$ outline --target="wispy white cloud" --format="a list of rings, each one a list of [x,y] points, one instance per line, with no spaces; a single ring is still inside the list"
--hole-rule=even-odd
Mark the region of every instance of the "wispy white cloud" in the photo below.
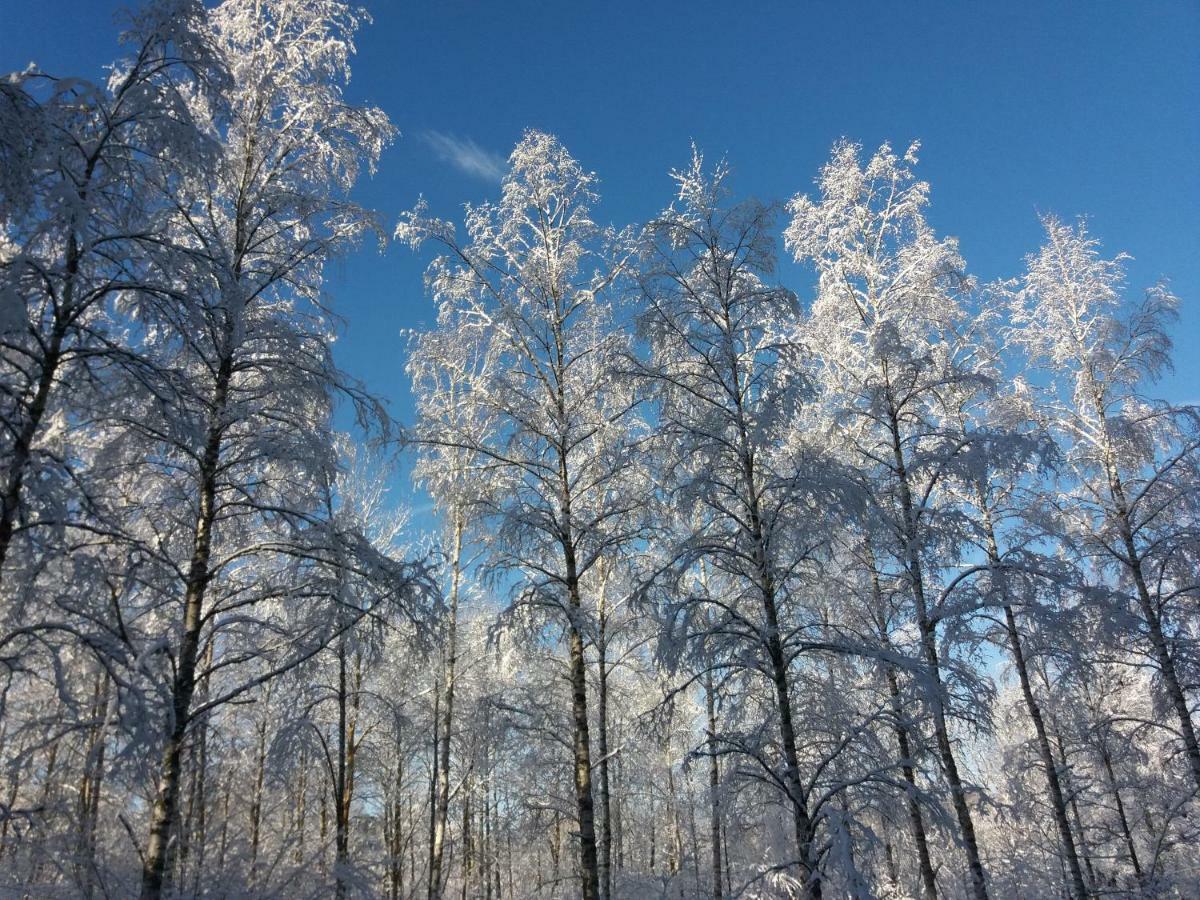
[[[453,166],[466,174],[492,182],[501,182],[506,169],[506,161],[503,156],[480,147],[475,141],[468,138],[462,138],[432,130],[428,130],[422,133],[422,138],[439,159]]]

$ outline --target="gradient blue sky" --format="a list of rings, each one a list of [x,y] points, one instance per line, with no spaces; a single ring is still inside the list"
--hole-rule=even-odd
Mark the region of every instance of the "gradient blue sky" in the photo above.
[[[390,223],[422,193],[442,215],[454,215],[462,202],[496,195],[496,167],[527,126],[553,131],[601,180],[600,220],[622,224],[643,220],[671,199],[668,169],[685,163],[692,138],[712,157],[728,156],[739,192],[779,200],[808,189],[834,141],[843,135],[866,145],[923,141],[921,175],[932,183],[931,219],[938,231],[958,237],[971,270],[983,281],[1016,274],[1039,240],[1038,211],[1088,215],[1107,252],[1128,251],[1133,290],[1166,276],[1183,301],[1176,337],[1176,371],[1158,391],[1170,400],[1200,402],[1200,8],[1197,2],[866,2],[690,3],[390,2],[367,2],[375,21],[361,34],[350,94],[383,107],[404,133],[359,195]],[[421,280],[424,260],[395,245],[382,254],[368,247],[331,269],[329,288],[348,325],[337,350],[342,365],[389,399],[402,419],[411,407],[403,370],[402,331],[433,319]],[[3,0],[0,16],[0,70],[35,62],[53,73],[100,77],[102,64],[117,53],[108,0]],[[809,278],[793,269],[783,275],[803,297],[810,292]]]

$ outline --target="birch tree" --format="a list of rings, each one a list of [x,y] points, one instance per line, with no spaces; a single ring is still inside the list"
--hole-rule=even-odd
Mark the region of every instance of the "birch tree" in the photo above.
[[[429,217],[421,206],[402,220],[396,235],[417,245],[432,238],[448,252],[433,262],[426,277],[439,309],[439,328],[452,333],[485,329],[492,362],[460,402],[480,407],[497,425],[487,434],[436,426],[420,437],[426,443],[460,448],[485,461],[493,484],[483,513],[494,532],[488,546],[492,571],[510,573],[517,579],[518,603],[528,613],[545,616],[566,632],[572,700],[573,776],[578,824],[582,897],[595,900],[599,888],[585,648],[596,635],[585,592],[597,561],[629,543],[638,532],[639,504],[624,480],[631,463],[637,401],[618,377],[626,349],[625,339],[612,327],[611,291],[624,266],[618,236],[597,227],[591,218],[596,181],[549,135],[530,130],[512,153],[499,202],[466,208],[467,242],[459,242],[450,224]]]
[[[164,199],[149,187],[157,160],[166,155],[173,159],[172,185],[205,163],[205,141],[189,105],[224,86],[224,74],[210,41],[201,4],[184,1],[150,3],[132,15],[124,39],[129,53],[115,63],[107,85],[53,76],[34,68],[10,76],[0,83],[1,149],[5,175],[0,191],[0,467],[0,585],[28,560],[10,560],[10,550],[24,537],[65,527],[80,503],[78,460],[57,454],[65,424],[85,418],[92,404],[105,402],[103,386],[111,381],[111,370],[130,360],[131,349],[121,336],[126,320],[114,307],[122,293],[147,287],[155,278],[147,259],[163,221]]]
[[[141,414],[127,424],[161,449],[163,491],[176,497],[167,517],[148,522],[178,575],[177,589],[164,594],[173,659],[169,709],[164,719],[162,758],[145,857],[142,896],[160,896],[169,838],[177,810],[182,746],[188,733],[203,638],[234,610],[248,609],[264,596],[235,583],[251,557],[276,554],[277,541],[291,542],[316,504],[320,472],[333,466],[326,431],[335,391],[368,405],[331,363],[329,319],[319,300],[323,262],[361,233],[369,217],[345,199],[362,166],[372,166],[393,131],[381,111],[348,105],[341,96],[358,15],[338,0],[317,3],[229,1],[208,14],[212,32],[233,84],[220,105],[200,110],[220,153],[210,170],[176,190],[166,264],[176,276],[174,290],[148,296],[136,312],[146,323],[146,353],[166,375]],[[158,187],[170,187],[170,173],[163,173]]]
[[[813,494],[802,459],[780,444],[785,426],[799,399],[788,335],[799,313],[793,293],[770,283],[775,267],[770,208],[754,201],[728,204],[727,168],[722,164],[708,174],[697,151],[689,167],[672,174],[678,186],[678,200],[650,223],[642,263],[642,329],[650,345],[651,359],[641,373],[654,386],[664,458],[662,475],[676,507],[683,537],[676,556],[684,573],[704,559],[728,579],[729,595],[707,594],[700,603],[675,607],[679,617],[670,627],[687,634],[722,633],[733,638],[733,655],[749,654],[749,666],[764,676],[774,702],[782,764],[777,770],[768,753],[756,753],[767,777],[781,788],[792,820],[795,859],[806,893],[819,898],[821,890],[816,818],[801,766],[796,709],[790,670],[799,648],[788,639],[804,629],[805,611],[792,592],[812,552],[813,532],[805,531],[802,520]],[[716,622],[700,621],[706,608],[716,616]]]
[[[938,570],[952,561],[935,555],[955,551],[946,545],[937,498],[941,479],[955,464],[964,441],[939,426],[937,400],[943,389],[982,377],[954,356],[948,336],[962,316],[961,300],[968,283],[955,241],[937,238],[923,216],[930,189],[913,175],[918,149],[914,143],[901,159],[885,144],[863,164],[858,146],[840,142],[818,178],[819,197],[798,196],[791,201],[786,240],[796,259],[816,266],[820,283],[812,314],[811,344],[818,357],[824,384],[843,421],[842,440],[851,441],[884,493],[877,507],[887,519],[898,561],[903,565],[921,638],[930,710],[942,766],[961,833],[974,897],[986,898],[987,887],[966,785],[962,776],[950,728],[943,656],[938,644],[938,626],[944,613],[935,594]]]
[[[1181,755],[1200,791],[1200,751],[1187,686],[1196,660],[1195,611],[1200,591],[1188,560],[1196,557],[1195,513],[1200,480],[1200,413],[1195,406],[1177,406],[1148,399],[1144,389],[1170,365],[1168,326],[1175,316],[1176,298],[1161,284],[1151,287],[1137,305],[1123,301],[1123,256],[1105,260],[1083,222],[1073,226],[1045,216],[1046,244],[1028,259],[1027,274],[1013,300],[1014,337],[1026,350],[1033,365],[1048,372],[1053,381],[1041,397],[1043,414],[1064,448],[1073,478],[1062,510],[1063,522],[1086,559],[1115,578],[1120,602],[1126,603],[1143,630],[1150,660],[1159,673],[1158,688],[1174,714]]]

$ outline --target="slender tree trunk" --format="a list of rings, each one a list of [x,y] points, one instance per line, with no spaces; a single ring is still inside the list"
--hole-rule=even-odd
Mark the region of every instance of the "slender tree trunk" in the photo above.
[[[1020,633],[1013,610],[1005,593],[1004,615],[1010,651],[1017,671],[1022,694],[1029,717],[1034,726],[1038,748],[1047,782],[1053,813],[1068,871],[1072,898],[1085,900],[1087,894],[1079,859],[1069,822],[1059,774],[1040,707],[1033,692]],[[998,577],[1003,580],[1002,563],[991,514],[984,488],[977,483],[976,492],[988,544],[989,561]]]
[[[95,723],[89,730],[78,802],[79,880],[83,896],[90,899],[95,892],[96,838],[100,797],[104,781],[110,686],[107,673],[102,669],[97,675],[92,708],[92,716]]]
[[[798,752],[788,685],[787,664],[782,645],[774,597],[774,590],[772,586],[764,590],[763,597],[767,615],[768,639],[768,655],[780,719],[781,740],[786,768],[785,781],[789,788],[795,834],[806,891],[811,900],[820,900],[822,894],[821,873],[813,857],[815,833],[807,808],[807,797],[800,780]]]
[[[319,816],[319,869],[323,877],[327,874],[327,853],[328,819],[329,784],[322,783]]]
[[[204,715],[198,722],[195,740],[197,749],[196,756],[196,805],[194,825],[194,841],[196,858],[193,866],[194,874],[192,893],[197,895],[201,893],[200,886],[206,860],[207,843],[208,771],[209,727],[208,716]],[[206,647],[204,659],[204,668],[211,671],[215,650],[215,642],[209,641]],[[207,670],[200,681],[199,689],[203,704],[209,697],[209,676]]]
[[[973,820],[953,749],[945,713],[944,690],[936,640],[936,623],[930,619],[925,591],[920,553],[919,531],[902,448],[898,416],[893,406],[889,411],[893,454],[904,525],[905,564],[909,574],[923,653],[932,685],[930,696],[935,737],[967,856],[971,893],[978,900],[987,900],[986,878],[980,855]]]
[[[613,824],[612,833],[615,856],[615,870],[619,872],[623,870],[625,866],[624,800],[622,794],[622,774],[624,768],[619,757],[617,757],[611,770],[614,784],[613,797]]]
[[[598,729],[597,746],[599,765],[600,830],[598,843],[599,857],[599,887],[601,900],[607,900],[611,897],[612,841],[612,822],[610,792],[608,721],[607,613],[605,591],[603,585],[600,590],[597,653],[598,657],[597,716]]]
[[[560,815],[557,807],[554,812],[554,816],[552,837],[549,843],[549,850],[551,858],[551,865],[552,881],[556,890],[560,877],[561,853],[561,830]]]
[[[1125,562],[1136,588],[1138,603],[1147,626],[1148,635],[1163,681],[1163,685],[1179,720],[1179,732],[1197,790],[1200,791],[1200,746],[1186,697],[1178,677],[1175,663],[1162,627],[1162,619],[1148,588],[1141,554],[1136,544],[1133,526],[1123,484],[1114,462],[1108,465],[1110,489],[1116,509],[1118,526],[1127,555]]]
[[[428,817],[426,891],[428,900],[434,900],[434,851],[436,836],[438,812],[438,787],[440,763],[440,741],[442,689],[440,678],[436,678],[434,683],[433,736],[430,758],[430,776],[428,796],[429,819]],[[439,873],[437,885],[440,890],[442,879]]]
[[[4,808],[10,810],[15,807],[21,786],[21,775],[17,766],[6,767],[9,771],[8,778],[8,788],[4,802]],[[0,861],[5,857],[8,847],[8,838],[10,827],[13,817],[9,815],[0,816]],[[0,728],[8,725],[6,720],[0,719]]]
[[[936,900],[937,894],[936,879],[930,855],[927,836],[917,791],[914,760],[908,729],[901,704],[901,695],[895,669],[888,664],[886,673],[895,724],[894,729],[900,754],[902,759],[901,770],[906,786],[906,798],[911,832],[917,851],[923,898],[927,900]]]
[[[258,724],[256,749],[254,786],[250,806],[250,842],[249,878],[251,885],[256,884],[258,876],[258,857],[261,841],[261,826],[266,765],[267,745],[266,737],[268,728],[269,710],[271,688],[268,682],[264,695],[262,715]]]
[[[463,514],[457,509],[454,514],[452,568],[449,614],[446,637],[446,670],[445,695],[442,701],[441,719],[437,729],[439,739],[435,783],[435,810],[431,840],[428,894],[430,900],[440,900],[442,895],[443,877],[442,869],[449,803],[450,754],[453,724],[453,715],[457,654],[457,624],[461,577],[461,563],[464,525]]]
[[[583,636],[578,623],[582,610],[575,547],[570,532],[571,514],[569,501],[564,501],[563,518],[566,533],[563,542],[566,583],[571,620],[568,629],[569,669],[572,692],[572,711],[574,727],[574,780],[579,832],[581,900],[598,900],[599,892],[598,862],[594,812],[591,753],[587,701],[587,672]],[[560,475],[564,486],[569,485],[565,455],[562,455]]]
[[[491,854],[494,885],[494,895],[497,900],[501,900],[502,894],[502,871],[500,850],[501,832],[500,805],[500,796],[498,784],[493,769],[492,784],[492,808],[493,812]]]
[[[1006,626],[1014,665],[1017,670],[1023,698],[1030,718],[1034,725],[1040,757],[1044,768],[1054,816],[1068,871],[1072,896],[1077,900],[1085,900],[1087,892],[1073,835],[1067,815],[1067,810],[1058,769],[1055,761],[1041,710],[1032,689],[1019,632],[1012,607],[1006,604],[1004,608]]]
[[[468,771],[463,787],[463,806],[461,839],[462,845],[462,862],[461,897],[465,899],[474,876],[475,856],[473,829],[473,806],[472,802],[474,787],[473,783],[472,770]]]
[[[1166,693],[1176,713],[1180,728],[1179,732],[1196,786],[1200,791],[1200,747],[1191,714],[1162,625],[1161,615],[1151,595],[1146,581],[1142,555],[1135,538],[1136,531],[1112,437],[1105,399],[1105,387],[1089,371],[1088,376],[1092,393],[1092,398],[1103,436],[1104,468],[1116,523],[1127,557],[1121,561],[1134,581],[1138,605],[1145,621],[1152,649],[1162,677]]]
[[[714,900],[724,900],[722,868],[721,837],[720,770],[717,749],[717,726],[715,696],[715,690],[711,670],[705,674],[705,692],[707,723],[707,742],[710,759],[709,773],[710,825],[710,837],[712,849],[712,879],[711,894]]]
[[[582,634],[573,623],[569,629],[570,672],[572,689],[572,707],[574,723],[574,781],[579,823],[581,898],[585,900],[598,900],[599,889],[598,868],[591,772],[591,761],[586,690],[586,667]],[[580,606],[577,586],[572,591],[572,606],[576,611]]]
[[[688,803],[688,825],[691,842],[691,853],[692,871],[694,884],[693,889],[695,896],[700,896],[702,889],[702,878],[700,870],[700,860],[701,856],[696,818],[696,807],[695,788],[692,771],[688,770],[685,776],[686,792]]]
[[[679,813],[679,806],[675,782],[673,761],[671,756],[669,741],[663,745],[664,762],[667,774],[667,793],[671,822],[671,842],[668,854],[667,867],[668,874],[673,878],[679,874],[681,868],[683,852],[683,841],[682,830]]]
[[[218,872],[224,874],[228,841],[228,832],[230,809],[230,801],[231,789],[230,780],[227,776],[223,793],[220,837],[218,847]]]
[[[734,896],[732,881],[732,863],[729,850],[728,833],[728,825],[722,824],[722,838],[723,856],[725,864],[726,894],[731,897]]]
[[[400,743],[399,726],[397,726],[396,760],[391,808],[391,815],[393,831],[389,845],[389,869],[390,900],[400,900],[403,888],[403,861],[404,845],[402,800],[404,781],[404,757]]]
[[[655,813],[655,795],[652,788],[650,792],[649,811],[649,823],[650,827],[647,829],[649,834],[649,860],[648,871],[652,873],[655,871],[658,825]]]
[[[807,808],[808,799],[802,784],[789,686],[788,661],[784,651],[778,614],[775,578],[769,553],[769,544],[763,522],[755,456],[743,401],[744,395],[740,364],[735,354],[730,354],[729,363],[735,398],[735,417],[738,430],[740,464],[744,481],[750,538],[753,546],[755,574],[766,619],[765,640],[769,669],[780,719],[780,735],[785,767],[784,779],[792,811],[794,833],[805,894],[812,900],[822,900],[821,873],[814,852],[816,833]],[[727,300],[723,308],[723,326],[725,335],[736,335]]]
[[[1076,792],[1072,785],[1071,771],[1067,763],[1064,741],[1060,732],[1051,720],[1059,769],[1063,774],[1064,787],[1073,819],[1077,842],[1086,876],[1086,884],[1090,886],[1089,891],[1094,891],[1097,880],[1092,861],[1092,854],[1088,843],[1087,834],[1076,797]]]
[[[408,810],[409,829],[405,841],[408,847],[408,857],[410,881],[415,885],[416,879],[416,842],[415,838],[416,832],[416,812],[410,800],[405,802]],[[413,889],[413,896],[415,897],[416,891],[415,886]]]
[[[1130,863],[1136,878],[1140,883],[1143,878],[1143,869],[1138,856],[1134,840],[1119,786],[1114,771],[1106,739],[1101,735],[1100,753],[1109,787],[1114,799],[1120,827],[1127,850]]]
[[[937,900],[936,878],[930,855],[927,836],[916,783],[915,764],[906,717],[903,710],[902,697],[895,668],[889,663],[884,666],[894,721],[894,730],[901,759],[901,770],[906,786],[905,794],[911,832],[918,856],[918,864],[923,896],[926,900]],[[883,605],[883,598],[877,562],[872,546],[868,540],[865,549],[870,569],[872,596],[881,641],[887,648],[891,646]]]
[[[196,684],[196,672],[202,622],[202,609],[211,574],[209,568],[216,508],[217,479],[225,425],[224,417],[232,371],[232,355],[227,352],[222,356],[217,375],[206,441],[199,472],[199,507],[194,533],[194,543],[186,579],[183,628],[172,687],[172,701],[160,763],[157,793],[151,810],[149,838],[144,861],[141,894],[142,900],[159,900],[162,894],[164,872],[170,835],[177,813],[183,745],[190,719],[191,703]]]
[[[344,869],[348,855],[348,843],[346,813],[347,773],[347,681],[345,640],[343,636],[338,649],[338,722],[337,745],[338,757],[333,791],[335,820],[335,849],[334,868],[335,896],[340,900],[345,896]]]
[[[44,769],[35,772],[35,777],[40,779],[41,788],[37,803],[37,815],[43,829],[49,829],[52,810],[57,804],[53,802],[61,793],[61,786],[57,777],[58,759],[66,736],[59,731],[67,710],[67,704],[61,699],[55,706],[54,715],[45,732],[53,736],[49,744]],[[31,858],[34,862],[30,870],[28,885],[41,884],[51,849],[45,844],[40,842],[31,846]]]
[[[798,751],[789,686],[788,664],[783,645],[777,607],[774,578],[766,553],[766,542],[762,527],[757,500],[751,504],[751,526],[755,540],[760,592],[766,620],[766,649],[780,722],[780,734],[785,766],[784,781],[788,788],[795,838],[806,895],[813,900],[820,900],[822,895],[821,874],[813,853],[816,835],[807,807],[807,796],[801,781]],[[744,462],[751,497],[757,498],[757,490],[748,455]]]
[[[352,683],[348,683],[346,642],[343,636],[338,648],[338,761],[334,791],[335,809],[335,896],[340,900],[346,895],[346,879],[350,862],[349,834],[354,787],[356,758],[358,745],[357,726],[362,681],[361,656],[355,653]]]
[[[516,898],[515,888],[514,865],[514,859],[512,839],[512,829],[510,826],[506,832],[506,860],[508,891],[509,897],[513,900]],[[540,853],[539,851],[538,868],[540,875]]]
[[[296,789],[296,800],[294,812],[294,826],[296,837],[296,845],[294,849],[293,861],[297,867],[305,863],[308,772],[309,761],[306,750],[302,747],[299,756],[299,770]]]

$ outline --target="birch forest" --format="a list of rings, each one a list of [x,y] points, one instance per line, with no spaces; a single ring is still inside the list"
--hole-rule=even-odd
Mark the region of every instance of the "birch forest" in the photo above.
[[[1200,897],[1200,407],[1160,400],[1179,300],[1166,284],[1126,284],[1125,258],[1071,210],[1041,215],[1041,239],[1002,281],[975,280],[955,238],[932,228],[917,146],[835,143],[820,171],[794,171],[795,195],[766,202],[741,195],[730,163],[684,141],[650,221],[607,225],[598,176],[549,132],[526,130],[491,201],[438,210],[409,196],[383,212],[354,201],[406,116],[346,99],[356,33],[370,18],[343,0],[148,0],[110,33],[112,67],[99,83],[31,66],[0,78],[0,897],[699,900]],[[377,243],[386,257],[419,255],[427,277],[394,291],[427,306],[426,327],[395,338],[394,378],[414,399],[401,415],[332,350],[343,321],[326,270],[356,247]]]

